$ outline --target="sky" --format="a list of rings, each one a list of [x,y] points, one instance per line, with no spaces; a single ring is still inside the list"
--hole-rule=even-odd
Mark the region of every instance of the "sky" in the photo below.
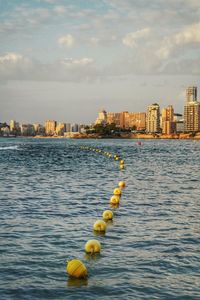
[[[0,0],[0,122],[7,121],[14,119],[20,122],[38,122],[42,123],[49,118],[62,122],[92,123],[96,119],[98,112],[104,109],[110,112],[128,111],[133,112],[145,112],[148,105],[157,102],[162,108],[173,104],[176,113],[182,113],[185,100],[185,89],[192,84],[200,88],[200,0],[76,0]]]

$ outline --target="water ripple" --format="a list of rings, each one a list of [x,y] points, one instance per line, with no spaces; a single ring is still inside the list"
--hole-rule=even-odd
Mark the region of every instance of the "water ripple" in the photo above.
[[[0,254],[1,258],[0,277],[0,299],[91,299],[199,299],[200,295],[199,281],[200,261],[199,249],[200,241],[199,219],[200,215],[199,189],[200,183],[200,162],[199,157],[200,143],[194,144],[190,141],[145,141],[139,147],[134,140],[73,140],[0,139],[0,160],[0,223]],[[127,182],[119,208],[114,210],[115,219],[108,224],[107,234],[94,237],[102,243],[102,253],[93,259],[84,253],[84,244],[89,239],[94,238],[93,224],[109,206],[109,199],[119,179]],[[89,269],[89,278],[85,280],[75,280],[68,278],[65,272],[66,259],[81,258]],[[126,170],[119,171],[118,162],[93,152],[79,151],[82,145],[100,148],[114,153],[118,153],[126,160]]]

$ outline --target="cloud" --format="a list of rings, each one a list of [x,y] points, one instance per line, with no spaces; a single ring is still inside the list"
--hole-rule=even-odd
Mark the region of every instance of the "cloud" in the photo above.
[[[58,39],[58,43],[62,46],[71,47],[74,45],[75,41],[74,37],[70,34],[66,34],[68,35],[63,36]]]
[[[145,38],[149,36],[151,31],[150,28],[146,28],[133,32],[126,34],[124,38],[122,39],[122,43],[126,46],[132,48],[136,47],[138,45],[138,41]]]
[[[32,61],[28,58],[27,58],[22,55],[15,53],[7,53],[1,56],[0,57],[0,79],[3,80],[12,79],[16,78],[16,74],[17,75],[20,77],[25,77],[28,75],[27,74],[32,67]]]
[[[14,64],[23,59],[23,56],[15,53],[8,53],[2,56],[0,56],[0,64],[9,63],[14,63]]]
[[[72,59],[74,58],[65,58],[65,59],[60,61],[61,63],[62,64],[67,67],[82,66],[86,66],[94,63],[94,60],[91,58],[74,59]]]
[[[67,58],[49,63],[43,63],[39,61],[29,59],[20,54],[14,53],[8,53],[0,56],[0,81],[11,80],[22,80],[45,81],[75,81],[93,80],[99,76],[99,72],[96,68],[94,59],[85,57],[77,59],[71,58]]]
[[[183,59],[177,62],[176,61],[170,62],[164,67],[161,73],[163,74],[174,75],[174,74],[178,75],[182,75],[184,74],[196,76],[196,75],[200,75],[200,57],[199,57],[195,59]]]
[[[181,31],[171,36],[164,38],[164,39],[161,46],[157,52],[156,52],[158,57],[162,59],[167,59],[173,54],[184,47],[188,47],[188,48],[192,47],[196,44],[200,44],[200,21],[199,23],[193,24],[185,28]]]
[[[89,37],[89,43],[92,45],[98,45],[100,40],[100,39],[95,37],[91,37],[90,39]]]
[[[59,14],[63,14],[66,13],[66,8],[63,6],[55,6],[54,9],[55,12]]]

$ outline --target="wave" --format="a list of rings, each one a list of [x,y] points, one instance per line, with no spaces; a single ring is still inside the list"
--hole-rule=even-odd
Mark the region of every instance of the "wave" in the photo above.
[[[14,146],[10,146],[0,147],[0,150],[18,150],[19,148],[20,147],[16,145]]]

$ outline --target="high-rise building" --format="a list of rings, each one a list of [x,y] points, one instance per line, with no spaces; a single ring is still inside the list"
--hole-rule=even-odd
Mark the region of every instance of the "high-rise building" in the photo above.
[[[10,127],[9,125],[10,129],[10,133],[14,135],[20,135],[21,132],[19,123],[14,120],[10,120]]]
[[[38,123],[34,123],[33,125],[35,132],[36,135],[44,135],[45,131],[44,126]]]
[[[127,129],[135,127],[138,130],[144,130],[146,127],[146,113],[140,112],[129,112],[125,111],[125,112],[116,113],[108,112],[107,115],[107,120],[108,124],[114,123],[117,126],[115,127],[123,128]]]
[[[67,133],[71,132],[71,123],[66,123],[66,131]]]
[[[184,122],[183,115],[179,113],[174,113],[174,120],[176,131],[176,133],[180,133],[184,131]]]
[[[184,108],[184,131],[187,132],[195,132],[200,131],[200,103],[196,101],[192,102],[190,102],[185,105]]]
[[[66,132],[66,124],[64,123],[58,123],[56,127],[56,134],[59,136],[64,136],[64,132]]]
[[[21,134],[24,136],[34,136],[35,134],[35,130],[33,124],[21,124]]]
[[[200,104],[197,100],[197,87],[188,87],[186,91],[186,103],[184,107],[184,131],[187,132],[195,132],[200,131]]]
[[[107,123],[107,112],[104,110],[100,111],[98,114],[98,118],[96,119],[95,124],[101,124],[106,125]]]
[[[118,113],[108,112],[107,115],[107,120],[108,124],[115,124],[116,126],[116,127],[120,128],[120,118],[121,120],[120,115],[120,113]]]
[[[15,120],[10,120],[10,130],[11,132],[15,131],[16,127],[16,123]]]
[[[134,128],[139,131],[145,130],[146,128],[146,113],[142,112],[131,112],[127,114],[128,121],[127,119],[128,128]]]
[[[79,132],[79,125],[75,123],[73,124],[71,124],[71,132]]]
[[[174,110],[171,104],[167,108],[163,108],[162,110],[161,117],[162,115],[161,122],[162,133],[165,134],[169,134],[174,133],[176,128],[175,129],[174,114]]]
[[[190,102],[197,101],[197,87],[193,86],[191,86],[187,88],[186,91],[186,102]]]
[[[47,120],[45,123],[45,131],[46,135],[47,135],[51,136],[55,134],[57,122],[53,120]]]
[[[160,108],[158,104],[156,103],[153,104],[148,106],[147,112],[146,123],[146,131],[150,133],[156,133],[160,132]]]

